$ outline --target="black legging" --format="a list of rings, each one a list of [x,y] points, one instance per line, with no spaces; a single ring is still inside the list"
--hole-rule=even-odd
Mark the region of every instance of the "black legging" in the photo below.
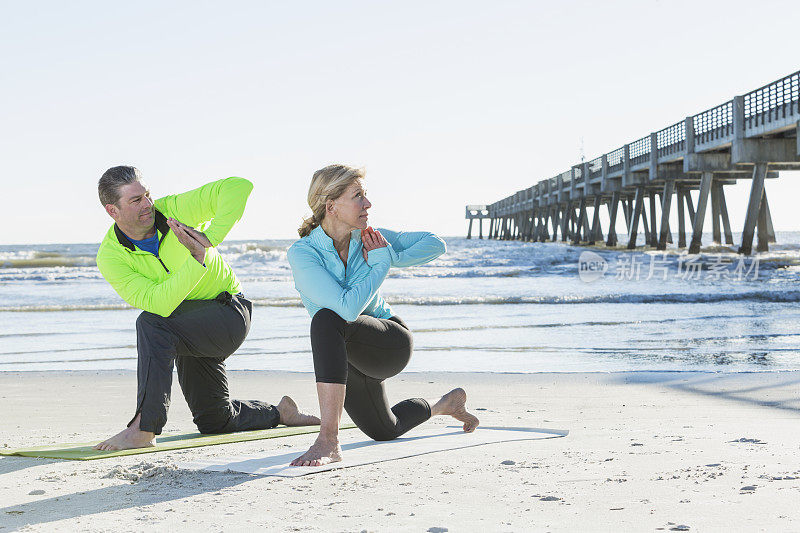
[[[408,363],[414,345],[410,331],[403,321],[397,317],[381,319],[361,314],[355,321],[347,322],[331,309],[323,308],[314,315],[311,324],[311,342],[317,382],[346,384],[345,410],[356,425],[372,439],[381,441],[394,439],[431,417],[430,403],[420,398],[407,399],[389,408],[382,381],[399,373]]]

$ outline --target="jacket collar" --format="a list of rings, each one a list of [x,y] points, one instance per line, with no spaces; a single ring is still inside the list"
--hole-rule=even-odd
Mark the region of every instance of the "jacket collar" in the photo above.
[[[312,245],[316,248],[336,252],[332,238],[327,235],[320,225],[312,230],[308,237]],[[354,241],[360,242],[360,230],[353,230],[351,233],[351,243]]]
[[[155,228],[161,233],[162,237],[170,231],[169,227],[167,223],[167,219],[161,212],[154,208],[155,218]],[[131,242],[129,238],[119,228],[115,222],[114,227],[114,231],[117,239],[120,244],[131,251],[135,251],[135,247]]]

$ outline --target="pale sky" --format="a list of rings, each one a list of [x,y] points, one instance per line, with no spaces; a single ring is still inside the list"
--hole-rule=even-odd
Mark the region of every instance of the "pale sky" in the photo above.
[[[0,0],[0,179],[4,192],[0,243],[99,242],[111,222],[97,200],[96,181],[107,167],[126,163],[139,167],[155,196],[184,191],[218,178],[235,175],[249,178],[256,184],[242,223],[229,235],[230,239],[292,238],[308,209],[305,200],[312,171],[335,161],[366,168],[372,225],[400,229],[425,229],[444,235],[465,235],[464,204],[493,202],[579,163],[582,138],[587,160],[800,69],[799,4],[795,1],[704,1],[422,2],[151,2],[24,2]],[[800,230],[795,203],[800,191],[800,173],[785,173],[766,184],[776,230]],[[741,231],[750,182],[725,190],[734,231]]]

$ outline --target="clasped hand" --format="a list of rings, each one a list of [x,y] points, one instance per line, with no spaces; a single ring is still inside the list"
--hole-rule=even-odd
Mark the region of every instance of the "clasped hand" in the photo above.
[[[362,248],[362,252],[365,262],[368,260],[368,251],[388,246],[388,243],[378,230],[374,230],[372,227],[368,227],[361,231]]]
[[[181,244],[185,246],[190,252],[193,257],[200,263],[204,263],[206,248],[213,248],[212,244],[205,234],[190,227],[173,218],[168,218],[167,223]]]

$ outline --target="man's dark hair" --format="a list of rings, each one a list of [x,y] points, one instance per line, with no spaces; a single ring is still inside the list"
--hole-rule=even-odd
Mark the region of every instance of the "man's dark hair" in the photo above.
[[[110,204],[117,204],[120,197],[120,188],[125,185],[142,180],[141,172],[133,166],[117,166],[109,169],[102,175],[98,183],[98,192],[100,201],[103,206]]]

